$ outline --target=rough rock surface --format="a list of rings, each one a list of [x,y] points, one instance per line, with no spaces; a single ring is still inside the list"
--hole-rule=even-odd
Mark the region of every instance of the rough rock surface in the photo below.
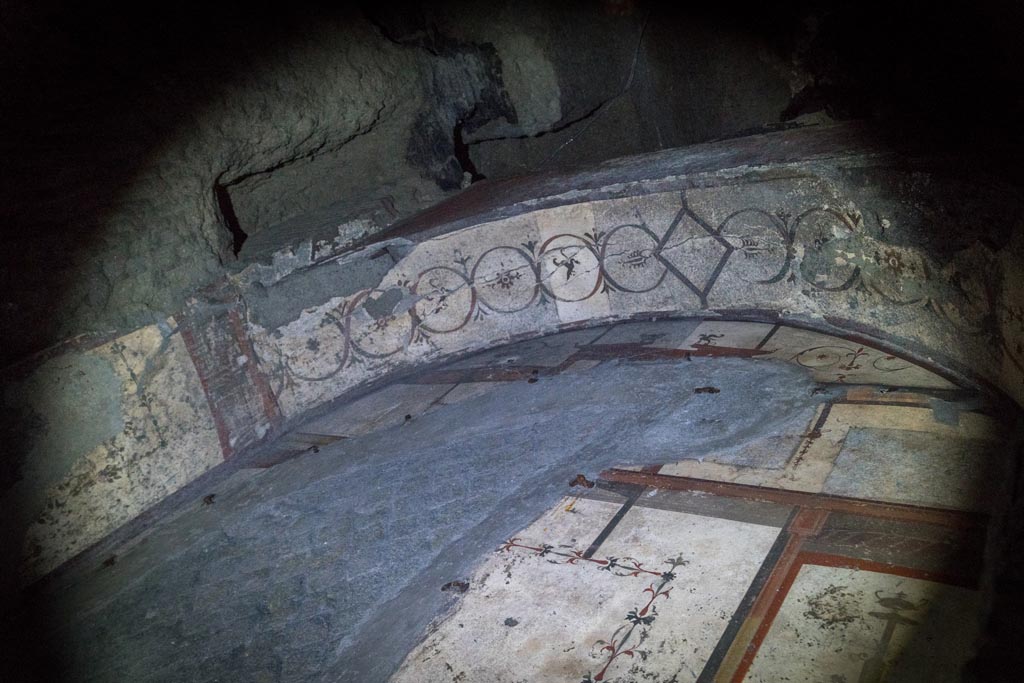
[[[13,3],[0,23],[5,61],[2,150],[8,172],[0,198],[2,227],[13,236],[4,254],[0,324],[11,333],[0,351],[4,364],[77,333],[125,332],[181,311],[187,296],[237,266],[235,251],[244,263],[308,241],[320,256],[335,253],[483,177],[494,179],[688,144],[783,124],[888,114],[907,116],[914,124],[896,130],[897,136],[935,124],[971,131],[962,141],[987,161],[1012,148],[1013,133],[999,122],[1015,120],[1008,74],[999,52],[1019,43],[1000,33],[1013,23],[910,9],[885,8],[881,25],[864,5],[838,10],[810,6],[792,10],[769,7],[742,13],[710,7],[675,10],[629,2],[573,3],[447,3],[412,6],[369,4],[336,12],[295,3],[266,12],[224,4],[195,13],[181,5],[103,13],[55,0],[44,3]]]

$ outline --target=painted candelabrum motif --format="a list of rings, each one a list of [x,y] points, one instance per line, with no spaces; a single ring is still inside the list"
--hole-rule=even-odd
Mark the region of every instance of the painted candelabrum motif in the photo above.
[[[650,629],[657,620],[657,601],[669,599],[673,588],[670,584],[677,578],[677,569],[688,564],[688,561],[679,556],[665,560],[669,568],[664,571],[642,591],[643,605],[635,607],[627,612],[618,628],[609,636],[608,640],[600,639],[595,642],[592,649],[596,651],[596,656],[605,658],[603,664],[596,674],[588,672],[582,679],[580,683],[596,683],[604,680],[619,657],[638,657],[645,659],[649,653],[641,648],[650,635]]]
[[[594,558],[579,550],[559,548],[545,543],[533,545],[522,543],[520,538],[511,538],[499,548],[498,552],[510,552],[516,549],[530,551],[533,555],[546,558],[551,563],[579,566],[587,564],[618,577],[654,577],[640,593],[641,599],[623,618],[622,622],[606,639],[599,639],[592,645],[592,655],[601,661],[601,667],[596,673],[588,672],[582,679],[581,683],[596,683],[604,680],[618,659],[622,657],[635,658],[646,658],[648,652],[642,649],[642,645],[649,637],[651,628],[658,616],[657,604],[671,598],[672,584],[678,577],[678,569],[690,563],[680,555],[660,563],[668,569],[657,570],[649,568],[636,559],[627,557],[614,557]]]

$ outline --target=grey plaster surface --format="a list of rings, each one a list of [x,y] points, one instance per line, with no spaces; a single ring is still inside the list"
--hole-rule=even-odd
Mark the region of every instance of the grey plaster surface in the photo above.
[[[813,423],[816,408],[812,406],[796,413],[771,434],[746,447],[730,447],[720,451],[691,453],[690,457],[726,465],[767,469],[782,469],[793,456],[797,448],[804,439],[809,425]]]
[[[15,463],[7,465],[12,471],[9,481],[0,482],[0,500],[8,504],[6,508],[28,520],[39,514],[40,507],[45,501],[45,491],[66,476],[77,460],[120,432],[124,426],[120,409],[121,384],[112,366],[104,359],[84,354],[69,354],[46,363],[26,381],[5,386],[0,407],[11,423],[5,442]],[[54,458],[41,457],[41,454],[57,454]]]
[[[662,320],[646,322],[636,322],[631,324],[615,326],[597,341],[601,344],[640,344],[658,346],[664,348],[681,348],[683,343],[700,323],[700,320],[690,319],[688,320]]]
[[[595,327],[586,329],[566,332],[499,347],[453,363],[448,367],[455,368],[498,367],[515,365],[528,366],[554,367],[561,364],[578,351],[579,347],[592,343],[599,338],[607,331],[608,327]]]
[[[468,577],[474,564],[569,491],[567,484],[578,472],[593,476],[608,465],[672,461],[682,453],[722,451],[777,432],[826,395],[812,395],[813,384],[798,366],[761,360],[700,359],[659,363],[610,362],[581,372],[511,384],[455,404],[444,405],[399,425],[342,441],[262,471],[242,471],[216,489],[210,503],[198,500],[103,566],[89,567],[61,578],[37,597],[35,630],[20,627],[37,654],[41,679],[71,681],[386,681],[431,622],[457,599],[439,589],[447,582]],[[694,393],[695,387],[719,386],[719,394]]]
[[[316,305],[336,296],[349,296],[360,290],[374,287],[394,264],[394,260],[377,250],[371,250],[376,259],[369,254],[356,254],[357,258],[350,258],[330,263],[320,268],[300,268],[283,275],[277,281],[265,286],[257,282],[251,287],[250,306],[253,321],[270,328],[276,328],[298,317],[304,308]]]
[[[383,428],[401,425],[408,415],[420,414],[452,389],[453,385],[441,384],[409,385],[405,383],[388,386],[350,403],[342,409],[333,411],[321,417],[303,424],[299,429],[306,433],[342,436],[351,436],[369,433]]]
[[[825,492],[855,497],[873,496],[889,500],[901,500],[923,505],[978,507],[986,509],[994,502],[996,490],[1006,475],[1005,461],[999,457],[999,449],[988,441],[951,439],[947,435],[894,429],[871,429],[853,428],[849,433],[825,485]]]

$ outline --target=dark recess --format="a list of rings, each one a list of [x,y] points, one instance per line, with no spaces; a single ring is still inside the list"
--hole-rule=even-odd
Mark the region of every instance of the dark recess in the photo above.
[[[11,363],[73,334],[143,323],[125,318],[96,319],[92,329],[69,329],[67,323],[84,302],[98,315],[109,309],[106,296],[77,279],[76,255],[102,246],[105,222],[147,160],[160,153],[161,145],[223,96],[223,90],[317,31],[339,30],[370,17],[387,40],[432,57],[471,50],[500,70],[490,45],[461,43],[433,20],[440,13],[458,16],[460,3],[363,3],[363,11],[351,5],[299,2],[263,7],[228,2],[198,7],[187,3],[90,5],[59,0],[13,0],[0,12],[0,146],[6,171],[0,195],[0,224],[7,228],[0,271],[0,328],[11,331],[0,346],[0,364]],[[670,34],[685,27],[706,26],[763,41],[809,77],[779,119],[824,111],[838,120],[864,119],[895,140],[919,138],[925,147],[962,159],[965,174],[988,170],[1020,184],[1022,169],[1019,160],[1024,118],[1024,43],[1019,39],[1024,23],[1024,3],[995,0],[955,4],[802,1],[747,7],[688,3],[594,2],[559,4],[569,12],[650,14],[651,29]],[[467,138],[492,118],[515,118],[497,85],[475,102],[456,102],[446,90],[434,93],[436,111],[424,111],[420,128],[411,135],[409,157],[444,189],[458,190],[464,173],[498,179],[470,159]],[[690,88],[702,76],[701,65],[671,62],[672,82]],[[593,104],[573,101],[574,85],[563,78],[563,108],[574,121]],[[600,49],[567,25],[561,28],[575,52]],[[220,209],[237,254],[245,230]],[[516,5],[525,25],[544,16],[538,3]],[[722,82],[720,92],[694,92],[695,97],[728,98],[731,84]],[[583,79],[621,78],[621,68],[612,73],[587,73]],[[153,98],[153,92],[177,93],[172,97]]]
[[[464,120],[459,120],[454,127],[453,132],[453,153],[464,173],[469,173],[471,183],[486,179],[486,176],[480,173],[471,159],[469,152],[469,147],[465,142],[463,138],[463,129],[465,124]]]
[[[216,200],[222,223],[232,236],[232,251],[235,257],[238,256],[248,235],[241,227],[237,218],[228,188],[218,182],[213,188],[214,195]]]

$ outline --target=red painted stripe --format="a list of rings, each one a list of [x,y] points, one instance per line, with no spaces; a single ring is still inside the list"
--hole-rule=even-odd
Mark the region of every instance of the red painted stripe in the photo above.
[[[599,476],[606,481],[641,485],[670,490],[707,492],[714,495],[775,503],[783,505],[811,508],[893,520],[923,523],[955,528],[975,529],[987,526],[988,516],[982,513],[882,502],[824,494],[819,494],[661,474],[612,469],[604,472]]]
[[[747,673],[794,583],[802,567],[806,565],[854,569],[923,580],[977,590],[976,582],[964,577],[878,562],[823,553],[798,551],[802,540],[797,543],[792,542],[796,557],[784,567],[785,575],[779,582],[777,588],[772,586],[772,581],[775,577],[775,571],[762,592],[761,596],[769,596],[763,614],[763,619],[749,645],[732,679],[732,683],[741,683]],[[783,561],[781,557],[776,570],[783,569]],[[789,545],[783,555],[790,551]],[[752,610],[751,617],[757,613]]]
[[[799,549],[803,542],[803,538],[793,537],[787,546],[769,580],[764,587],[749,617],[760,616],[761,621],[732,678],[732,683],[741,683],[749,670],[770,628],[793,584],[801,566],[799,559]]]
[[[205,364],[201,361],[194,334],[190,327],[184,322],[179,320],[179,330],[194,367],[195,368],[215,426],[222,451],[223,458],[227,459],[233,452],[230,443],[229,431],[212,397],[207,377],[204,370]]]
[[[801,563],[805,564],[837,568],[844,568],[888,574],[957,586],[974,590],[978,588],[977,581],[965,576],[925,570],[886,563],[825,553],[806,551],[801,554]]]
[[[281,411],[267,379],[258,367],[257,358],[240,316],[236,308],[228,311],[228,317],[236,340],[240,349],[248,360],[246,370],[252,384],[260,398],[264,414],[274,427],[281,423]]]

